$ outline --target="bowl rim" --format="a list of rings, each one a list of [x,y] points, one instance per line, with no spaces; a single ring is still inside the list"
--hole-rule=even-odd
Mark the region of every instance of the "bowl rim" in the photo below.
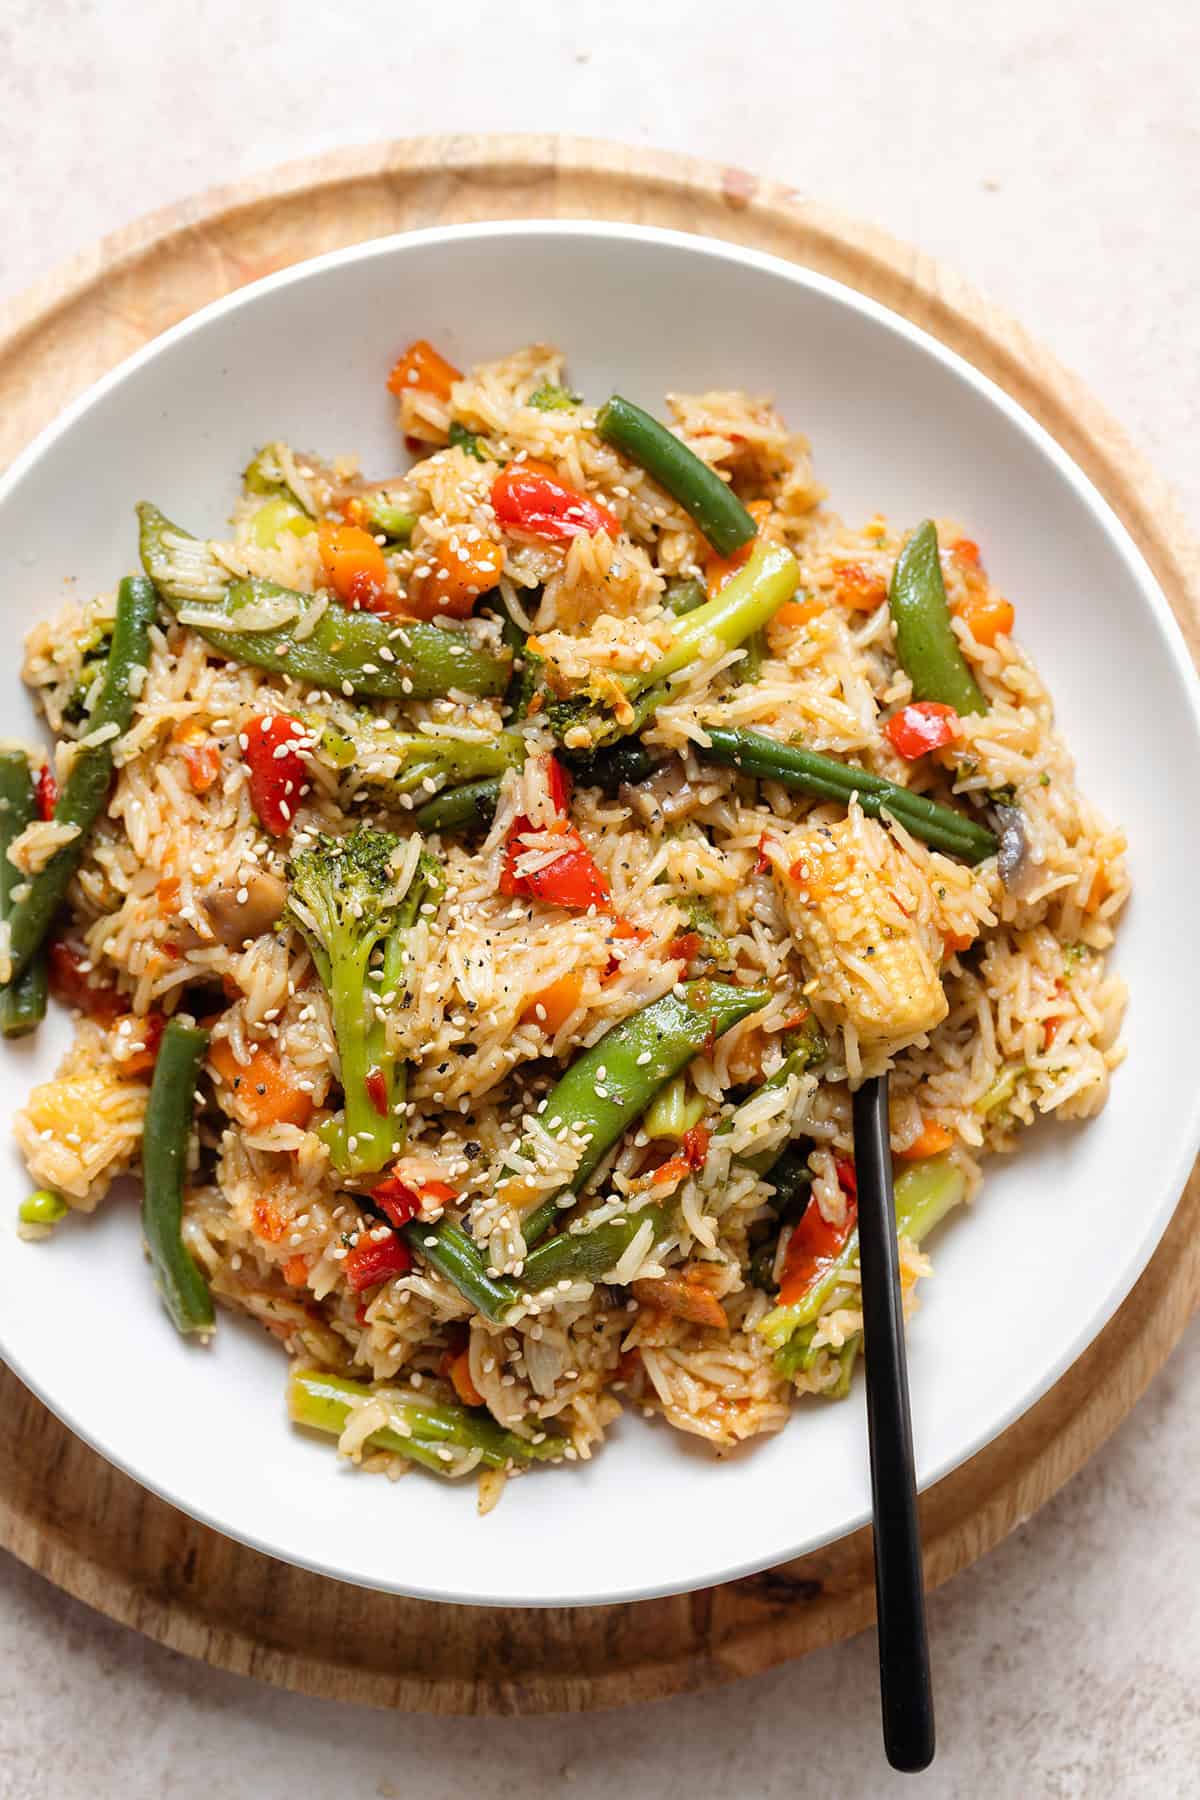
[[[304,259],[208,302],[138,348],[79,394],[20,451],[0,477],[0,505],[76,423],[126,380],[177,343],[279,290],[319,278],[331,269],[464,240],[571,237],[658,245],[783,278],[857,314],[931,358],[1000,413],[1048,461],[1093,518],[1157,623],[1187,704],[1194,739],[1200,749],[1200,680],[1177,617],[1148,563],[1110,502],[1046,428],[997,383],[936,335],[844,282],[771,253],[677,229],[607,220],[528,219],[478,221],[395,232]],[[389,1583],[350,1573],[322,1559],[281,1548],[197,1505],[105,1447],[65,1405],[44,1391],[35,1372],[6,1346],[0,1324],[0,1358],[68,1429],[141,1486],[206,1526],[262,1554],[351,1585],[451,1604],[530,1607],[616,1604],[686,1592],[735,1580],[847,1537],[870,1521],[869,1503],[835,1530],[745,1557],[687,1580],[517,1600],[510,1592],[465,1595],[430,1585]],[[1176,1134],[1176,1150],[1160,1180],[1163,1197],[1110,1279],[1103,1298],[1068,1345],[1004,1412],[920,1471],[919,1489],[923,1494],[995,1441],[1049,1391],[1102,1331],[1146,1268],[1177,1207],[1200,1148],[1200,1086]]]

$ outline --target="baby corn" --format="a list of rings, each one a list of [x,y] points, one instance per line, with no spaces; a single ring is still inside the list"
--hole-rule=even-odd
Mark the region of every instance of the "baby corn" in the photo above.
[[[812,994],[815,1010],[829,1022],[850,1026],[864,1044],[901,1043],[932,1029],[947,1015],[947,1002],[930,954],[896,896],[889,874],[898,853],[882,826],[859,815],[788,836],[770,849],[789,922],[816,986]]]

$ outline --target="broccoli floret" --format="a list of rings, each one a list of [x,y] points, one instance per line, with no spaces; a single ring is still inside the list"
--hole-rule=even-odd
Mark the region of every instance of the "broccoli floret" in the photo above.
[[[112,641],[112,629],[102,630],[97,629],[84,646],[79,677],[63,704],[62,715],[65,724],[80,725],[87,715],[87,706],[96,682],[103,674]]]
[[[544,412],[572,410],[581,403],[582,396],[561,385],[546,381],[531,393],[527,402],[529,406]]]
[[[652,775],[656,763],[638,737],[623,739],[594,751],[560,751],[559,755],[570,771],[579,786],[597,786],[607,795],[615,795],[623,784],[639,786]]]
[[[450,423],[448,430],[448,441],[450,446],[462,449],[465,454],[481,462],[493,460],[479,435],[456,420]]]
[[[423,852],[406,892],[397,893],[397,869],[404,855],[404,842],[393,834],[363,826],[346,838],[324,836],[294,856],[288,866],[289,893],[286,917],[303,933],[330,998],[344,1097],[344,1111],[320,1129],[335,1166],[344,1176],[378,1172],[402,1151],[405,1135],[406,1068],[389,1045],[385,1021],[405,988],[406,937],[423,905],[439,896],[444,881],[437,860]]]

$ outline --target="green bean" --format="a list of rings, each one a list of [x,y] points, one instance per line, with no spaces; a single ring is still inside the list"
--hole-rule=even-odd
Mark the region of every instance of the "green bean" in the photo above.
[[[961,715],[986,713],[988,704],[964,657],[952,627],[942,574],[937,532],[932,520],[920,524],[902,549],[894,568],[888,602],[895,625],[898,660],[912,680],[914,699],[951,705]]]
[[[705,726],[710,744],[694,746],[701,757],[728,765],[761,780],[771,780],[814,796],[847,804],[855,794],[863,811],[873,817],[889,814],[924,843],[974,864],[995,853],[998,845],[993,833],[964,814],[852,764],[843,763],[793,743],[785,743],[750,730]]]
[[[498,803],[501,783],[499,777],[476,781],[443,791],[413,813],[413,823],[424,834],[436,832],[446,835],[478,826],[485,827],[490,825]]]
[[[692,517],[713,548],[726,558],[756,535],[756,522],[722,478],[651,414],[615,393],[601,408],[596,419],[596,431],[605,440],[646,470]]]
[[[757,1329],[777,1355],[778,1366],[789,1374],[802,1365],[810,1348],[812,1332],[802,1336],[806,1327],[815,1327],[823,1313],[858,1302],[860,1290],[855,1282],[846,1282],[847,1273],[858,1268],[858,1228],[853,1229],[838,1255],[828,1262],[799,1301],[777,1307],[760,1321]],[[966,1179],[962,1169],[946,1155],[919,1162],[904,1170],[895,1180],[894,1192],[897,1233],[919,1243],[965,1195]]]
[[[184,1179],[195,1104],[196,1082],[210,1036],[207,1031],[172,1018],[166,1026],[157,1055],[144,1122],[142,1155],[144,1190],[142,1210],[143,1230],[163,1302],[179,1333],[208,1332],[215,1320],[207,1281],[183,1242],[181,1229]]]
[[[536,675],[527,653],[528,632],[511,616],[506,607],[493,603],[488,609],[500,619],[502,641],[513,656],[512,670],[502,703],[513,723],[524,718],[537,683]]]
[[[434,698],[458,690],[479,696],[502,694],[508,682],[512,657],[481,648],[459,630],[422,622],[387,618],[365,610],[352,610],[325,596],[305,595],[260,579],[231,582],[204,543],[179,530],[153,505],[139,504],[141,558],[162,599],[223,656],[236,663],[291,675],[294,680],[338,693],[404,700]],[[237,614],[244,606],[283,600],[293,602],[300,616],[272,629],[238,630]],[[322,606],[308,632],[309,613]]]
[[[37,816],[36,796],[28,759],[23,750],[0,750],[0,918],[8,919],[12,906],[11,894],[21,877],[7,854],[10,845]],[[0,1030],[6,1038],[18,1038],[34,1031],[45,1015],[47,999],[47,969],[44,956],[38,953],[14,980],[0,990]]]
[[[86,846],[88,834],[104,804],[112,775],[114,746],[128,729],[139,671],[145,671],[149,657],[149,629],[157,611],[154,587],[144,577],[129,577],[120,583],[113,637],[97,701],[91,715],[89,737],[108,732],[103,743],[81,741],[55,806],[54,823],[79,827],[76,837],[59,848],[40,871],[30,876],[10,915],[11,982],[15,983],[35,957],[45,939]]]
[[[18,1216],[23,1224],[51,1227],[67,1216],[70,1209],[62,1196],[52,1189],[39,1189],[29,1196],[20,1204]]]
[[[563,1437],[546,1433],[537,1443],[499,1425],[486,1411],[435,1401],[410,1389],[402,1393],[385,1386],[374,1387],[313,1369],[293,1369],[288,1380],[288,1408],[293,1423],[330,1435],[339,1437],[355,1408],[382,1393],[397,1424],[408,1428],[383,1427],[367,1438],[364,1449],[398,1453],[443,1477],[453,1476],[455,1458],[439,1452],[456,1450],[479,1451],[479,1463],[492,1468],[561,1460],[568,1443]]]
[[[48,996],[48,971],[45,957],[39,952],[27,965],[0,993],[0,1030],[5,1038],[12,1040],[34,1033],[45,1016]]]

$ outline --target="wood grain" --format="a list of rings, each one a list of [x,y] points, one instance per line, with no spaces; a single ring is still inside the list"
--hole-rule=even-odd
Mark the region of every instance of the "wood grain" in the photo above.
[[[1159,579],[1195,652],[1200,645],[1200,555],[1169,490],[1085,389],[1019,328],[944,268],[877,231],[743,171],[577,139],[454,136],[341,151],[192,199],[108,238],[0,314],[0,462],[7,462],[85,386],[161,331],[231,289],[314,254],[401,230],[442,223],[513,217],[597,217],[658,224],[763,249],[841,280],[930,331],[1012,394],[1082,466],[1127,526]],[[873,1615],[870,1539],[866,1530],[780,1569],[693,1595],[614,1607],[530,1612],[443,1606],[367,1592],[305,1573],[238,1546],[149,1495],[70,1434],[5,1370],[0,1391],[11,1454],[0,1470],[0,1544],[79,1598],[171,1647],[236,1671],[317,1695],[434,1713],[530,1713],[612,1706],[694,1690],[759,1671],[862,1629]],[[1176,1343],[1200,1296],[1200,1183],[1194,1175],[1153,1261],[1107,1331],[1033,1409],[973,1460],[921,1499],[928,1583],[933,1587],[967,1566],[1048,1500],[1125,1417]]]

